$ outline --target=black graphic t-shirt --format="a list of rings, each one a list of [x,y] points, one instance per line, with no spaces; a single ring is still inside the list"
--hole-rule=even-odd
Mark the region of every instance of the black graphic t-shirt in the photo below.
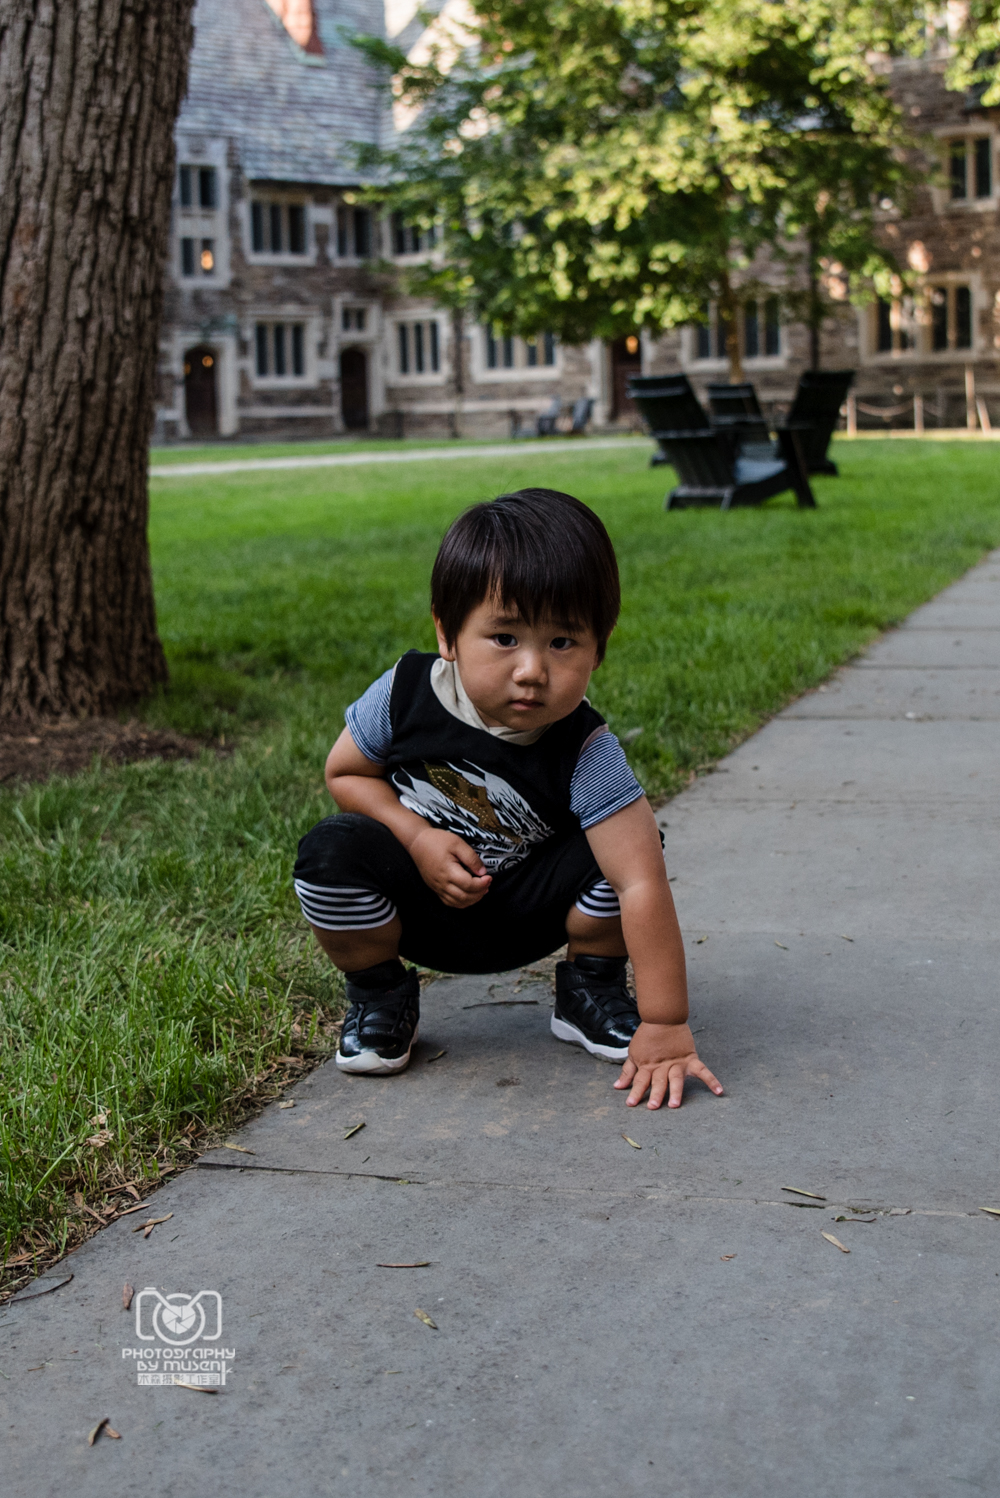
[[[516,745],[462,722],[450,713],[435,694],[430,677],[437,655],[411,651],[399,661],[393,677],[389,707],[391,738],[385,761],[388,777],[404,805],[436,827],[456,833],[477,851],[487,869],[494,873],[520,863],[541,842],[579,830],[581,824],[570,803],[570,785],[584,744],[605,728],[604,719],[586,702],[546,730],[535,743]]]

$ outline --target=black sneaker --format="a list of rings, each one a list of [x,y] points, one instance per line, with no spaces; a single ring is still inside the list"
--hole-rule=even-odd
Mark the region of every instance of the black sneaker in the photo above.
[[[561,1040],[581,1046],[592,1054],[614,1062],[623,1062],[627,1057],[629,1044],[640,1023],[637,1004],[626,983],[626,959],[579,955],[574,962],[560,961],[556,969],[556,999],[551,1021],[552,1033]]]
[[[346,990],[349,1006],[344,1020],[336,1060],[338,1068],[354,1073],[386,1075],[402,1071],[409,1063],[412,1047],[417,1035],[419,1015],[419,980],[415,969],[408,969],[402,981],[392,987],[361,987],[347,980]]]

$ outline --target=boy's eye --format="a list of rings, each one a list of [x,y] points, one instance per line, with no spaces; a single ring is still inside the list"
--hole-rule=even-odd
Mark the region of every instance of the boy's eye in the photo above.
[[[499,633],[493,636],[494,641],[499,645],[503,647],[509,647],[516,646],[517,642],[516,636],[508,633]]]
[[[551,648],[558,651],[563,651],[573,647],[575,641],[568,637],[555,637],[551,642]]]

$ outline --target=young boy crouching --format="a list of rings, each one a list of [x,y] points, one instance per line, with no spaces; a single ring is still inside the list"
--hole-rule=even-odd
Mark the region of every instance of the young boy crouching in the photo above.
[[[343,1070],[383,1076],[406,1068],[417,1032],[420,984],[399,959],[454,973],[486,973],[524,966],[568,942],[568,959],[557,964],[553,1034],[624,1067],[614,1086],[629,1089],[628,1104],[680,1106],[686,1076],[699,1078],[719,1095],[723,1088],[697,1055],[689,1027],[683,948],[653,814],[616,738],[584,695],[619,615],[620,589],[615,553],[601,520],[579,500],[557,491],[528,488],[470,508],[449,527],[434,565],[430,595],[440,654],[407,653],[353,704],[326,764],[326,784],[341,810],[312,829],[300,842],[294,883],[304,913],[323,949],[346,976],[348,1007],[336,1060]],[[632,959],[637,997],[626,987],[626,958]]]

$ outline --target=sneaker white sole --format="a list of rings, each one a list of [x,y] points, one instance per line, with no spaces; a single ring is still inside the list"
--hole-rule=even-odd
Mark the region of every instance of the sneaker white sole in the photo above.
[[[551,1031],[557,1039],[580,1046],[591,1054],[611,1062],[623,1063],[628,1057],[628,1048],[614,1048],[597,1044],[590,1040],[575,1026],[558,1018],[553,1014],[551,1018]]]
[[[363,1051],[356,1056],[346,1057],[337,1052],[335,1060],[338,1068],[350,1073],[375,1076],[396,1074],[406,1068],[411,1060],[412,1046],[418,1035],[415,1029],[410,1047],[404,1055],[398,1058],[387,1059],[380,1056],[375,1050]]]

